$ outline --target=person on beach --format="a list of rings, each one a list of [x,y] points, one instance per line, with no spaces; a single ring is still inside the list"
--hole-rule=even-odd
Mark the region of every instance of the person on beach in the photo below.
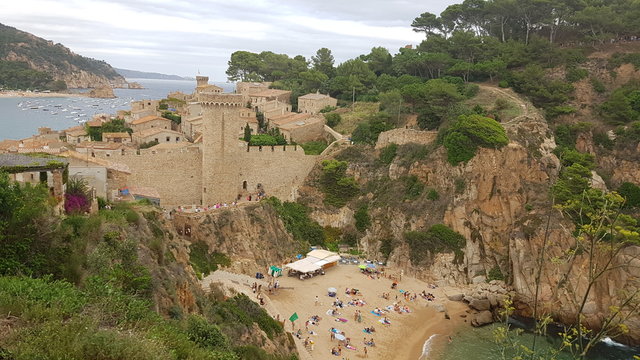
[[[319,298],[316,294],[315,299],[315,304],[313,305],[318,306],[319,302]]]
[[[366,345],[364,348],[364,357],[366,358],[368,357],[368,353]]]

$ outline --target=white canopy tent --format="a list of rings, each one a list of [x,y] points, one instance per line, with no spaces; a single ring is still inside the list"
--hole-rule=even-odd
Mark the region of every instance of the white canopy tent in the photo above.
[[[289,269],[295,271],[302,273],[308,273],[312,272],[335,265],[340,258],[338,254],[325,250],[313,250],[307,254],[306,258],[287,264],[284,267]]]

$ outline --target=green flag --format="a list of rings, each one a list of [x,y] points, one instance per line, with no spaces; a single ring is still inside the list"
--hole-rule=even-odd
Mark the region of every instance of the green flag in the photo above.
[[[298,319],[299,318],[296,312],[294,312],[289,319],[292,322]]]

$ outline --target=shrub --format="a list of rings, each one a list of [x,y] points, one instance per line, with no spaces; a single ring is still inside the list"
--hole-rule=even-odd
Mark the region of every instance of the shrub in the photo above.
[[[426,232],[416,231],[405,233],[405,238],[411,249],[410,257],[413,264],[424,264],[429,256],[436,253],[451,252],[455,253],[455,261],[459,263],[463,260],[463,255],[462,249],[466,244],[466,238],[443,224],[437,224],[430,227]]]
[[[588,70],[580,68],[574,67],[569,67],[566,72],[566,73],[565,77],[567,81],[572,82],[576,82],[585,78],[588,77],[589,73]]]
[[[600,94],[604,93],[606,92],[606,88],[604,84],[598,78],[592,77],[591,76],[590,80],[593,90]]]
[[[225,349],[228,347],[228,341],[226,337],[216,325],[208,323],[206,319],[196,315],[190,315],[187,321],[187,334],[189,339],[202,347],[216,350]]]
[[[274,197],[263,200],[272,206],[276,211],[284,223],[287,230],[293,237],[296,240],[300,242],[307,242],[312,245],[324,245],[325,241],[325,236],[322,227],[316,222],[309,217],[310,209],[303,205],[298,203],[288,202],[282,202]]]
[[[310,141],[312,142],[307,142],[299,145],[303,148],[306,155],[320,155],[327,147],[328,146],[326,142],[322,141]]]
[[[324,114],[326,121],[327,126],[332,127],[332,128],[339,124],[340,123],[342,119],[340,114],[336,113],[326,113],[328,114]]]
[[[325,160],[321,162],[322,168],[322,173],[320,181],[321,189],[325,196],[324,203],[330,205],[337,207],[342,207],[359,192],[359,186],[353,177],[346,177],[347,162],[335,160]]]
[[[207,244],[203,242],[196,242],[190,245],[190,263],[197,274],[204,274],[205,276],[218,269],[218,265],[226,266],[230,266],[230,259],[225,255],[218,252],[209,253],[209,248]]]
[[[430,200],[435,201],[439,200],[439,193],[434,189],[430,189],[427,194],[427,199]]]
[[[368,207],[367,205],[363,205],[358,208],[358,210],[354,213],[355,225],[356,227],[360,232],[364,232],[371,224],[371,220],[368,211]]]
[[[625,199],[624,208],[636,208],[640,206],[640,187],[630,182],[626,182],[621,184],[617,191]]]
[[[362,143],[371,145],[375,144],[380,133],[392,129],[391,116],[384,112],[379,112],[369,117],[364,121],[358,124],[358,125],[352,134],[352,140],[356,143]]]
[[[495,265],[489,272],[488,274],[487,281],[498,280],[505,280],[505,277],[502,272],[499,266]]]
[[[323,113],[328,113],[337,109],[337,107],[333,106],[331,106],[327,105],[318,112]]]
[[[462,162],[466,162],[474,157],[477,147],[493,148],[498,149],[506,145],[508,141],[504,128],[495,120],[477,115],[462,116],[445,132],[443,144],[447,150],[448,161],[454,166]]]
[[[405,199],[413,200],[417,198],[421,195],[424,190],[424,185],[414,174],[405,178],[404,179],[404,184],[405,192],[404,190]]]
[[[499,81],[498,86],[501,88],[508,88],[509,86],[509,85],[508,81],[504,80],[500,80],[502,81]]]
[[[380,153],[379,160],[381,163],[387,165],[391,163],[396,156],[398,147],[398,145],[394,143],[391,143],[391,144],[382,149]]]

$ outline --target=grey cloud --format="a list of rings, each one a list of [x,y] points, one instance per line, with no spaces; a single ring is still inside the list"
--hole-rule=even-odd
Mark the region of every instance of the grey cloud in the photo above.
[[[95,21],[99,7],[88,7],[83,21],[75,17],[55,17],[37,8],[6,19],[3,10],[21,5],[0,4],[0,22],[33,33],[38,36],[62,43],[83,55],[105,60],[117,67],[184,75],[192,75],[199,69],[218,81],[226,79],[224,72],[231,53],[238,50],[258,52],[267,50],[292,56],[303,55],[308,59],[321,47],[330,47],[338,63],[368,52],[373,46],[384,46],[394,53],[402,46],[420,41],[410,32],[410,22],[424,11],[439,13],[456,0],[418,1],[399,0],[395,1],[296,0],[280,1],[271,0],[253,1],[197,0],[184,1],[152,0],[135,1],[129,0],[82,0],[86,4],[120,6],[144,24],[149,13],[184,20],[193,25],[183,31],[169,31],[162,24],[152,23],[149,29],[132,30],[118,19],[108,22]],[[360,36],[344,28],[341,35],[332,29],[317,29],[305,23],[293,23],[289,20],[302,16],[311,19],[343,21],[335,24],[361,24],[383,29],[406,28],[407,32],[392,39],[380,38],[360,32]],[[72,10],[75,3],[71,0],[58,0],[55,5]],[[263,36],[254,29],[268,28]],[[213,27],[219,34],[207,33]],[[23,0],[27,2],[36,2],[45,0]]]

